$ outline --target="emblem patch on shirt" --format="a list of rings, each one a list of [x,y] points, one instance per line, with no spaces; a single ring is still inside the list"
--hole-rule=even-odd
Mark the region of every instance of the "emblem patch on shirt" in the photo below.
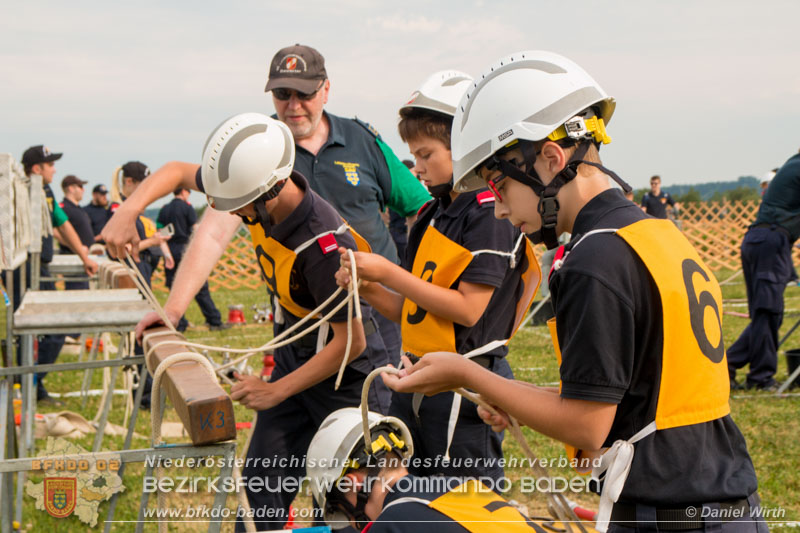
[[[344,170],[346,179],[351,185],[356,186],[359,184],[360,180],[357,169],[360,165],[357,163],[353,163],[337,161],[334,161],[334,164],[342,166]]]
[[[318,238],[317,241],[321,249],[323,254],[329,253],[338,249],[338,243],[334,234],[330,233]]]

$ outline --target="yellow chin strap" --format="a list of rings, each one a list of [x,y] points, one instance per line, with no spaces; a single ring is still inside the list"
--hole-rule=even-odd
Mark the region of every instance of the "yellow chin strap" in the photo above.
[[[566,138],[580,139],[590,134],[595,142],[599,142],[603,144],[607,144],[611,142],[611,138],[607,135],[603,119],[595,116],[587,119],[577,116],[571,119],[548,135],[548,139],[552,141],[557,141]]]

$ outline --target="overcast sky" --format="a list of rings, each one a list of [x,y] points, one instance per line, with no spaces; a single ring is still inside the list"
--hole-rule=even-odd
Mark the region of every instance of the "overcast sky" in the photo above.
[[[583,66],[619,103],[608,130],[614,141],[600,152],[606,164],[637,188],[645,187],[651,174],[660,174],[665,185],[731,180],[743,175],[761,176],[800,149],[800,40],[796,28],[800,10],[798,1],[602,1],[491,1],[385,2],[376,0],[211,2],[197,1],[134,2],[14,2],[0,18],[0,152],[11,152],[18,160],[26,147],[42,143],[65,156],[58,163],[54,190],[60,199],[59,181],[70,172],[93,184],[110,182],[113,168],[133,158],[155,168],[172,159],[198,162],[205,137],[223,118],[244,111],[274,112],[270,96],[263,92],[270,60],[279,48],[298,42],[316,47],[325,57],[332,88],[327,110],[339,115],[360,117],[376,127],[401,158],[409,155],[396,132],[397,109],[423,79],[437,70],[453,68],[475,75],[501,56],[520,50],[545,49],[561,53]]]

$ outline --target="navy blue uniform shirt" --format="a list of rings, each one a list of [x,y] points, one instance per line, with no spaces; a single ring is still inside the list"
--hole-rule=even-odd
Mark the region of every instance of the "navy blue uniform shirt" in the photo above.
[[[90,247],[94,242],[94,234],[92,230],[91,220],[86,212],[82,208],[65,197],[62,203],[62,208],[67,215],[69,221],[75,230],[84,246]],[[72,254],[75,253],[65,246],[61,246],[62,253]]]
[[[83,207],[83,209],[89,217],[91,223],[94,236],[96,236],[100,234],[105,225],[111,217],[112,213],[109,207],[103,207],[90,203]]]
[[[171,250],[173,246],[182,248],[187,243],[191,235],[193,226],[197,223],[197,216],[193,207],[183,199],[175,197],[172,201],[161,208],[157,218],[157,222],[160,227],[166,226],[171,223],[174,229],[174,233],[168,242]]]
[[[800,153],[790,158],[778,171],[770,183],[764,195],[754,224],[777,224],[790,232],[790,241],[794,243],[800,236]]]
[[[646,213],[656,218],[663,219],[667,218],[666,205],[674,206],[675,202],[669,194],[662,190],[658,196],[654,195],[650,192],[644,194],[640,205],[646,209]]]

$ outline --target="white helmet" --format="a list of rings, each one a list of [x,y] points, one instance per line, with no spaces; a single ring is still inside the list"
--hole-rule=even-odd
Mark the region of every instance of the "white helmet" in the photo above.
[[[344,513],[328,505],[328,496],[335,484],[349,469],[364,466],[353,462],[351,458],[362,454],[364,446],[362,416],[359,408],[352,407],[340,409],[331,413],[322,423],[310,443],[306,459],[307,475],[309,479],[313,496],[322,510],[324,521],[336,530],[349,526],[351,518]],[[398,452],[404,459],[413,455],[413,441],[407,426],[399,419],[370,411],[368,415],[370,431],[373,443],[369,456],[382,450]]]
[[[416,108],[429,110],[441,113],[451,117],[455,114],[457,106],[472,81],[472,77],[462,72],[454,70],[444,70],[436,73],[427,78],[420,88],[413,92],[410,98],[400,109],[401,115],[403,110]]]
[[[203,149],[201,176],[203,187],[212,208],[222,211],[234,211],[252,202],[271,189],[279,182],[289,177],[293,167],[295,156],[294,140],[288,127],[281,122],[259,113],[242,113],[226,120],[211,133]]]
[[[475,172],[475,168],[496,152],[515,140],[539,141],[548,137],[568,121],[588,108],[594,107],[599,120],[590,119],[575,125],[582,134],[591,133],[595,140],[609,142],[603,122],[608,123],[615,109],[615,101],[579,66],[565,57],[547,51],[524,51],[502,58],[483,73],[464,95],[455,114],[451,142],[454,176],[454,188],[458,193],[486,186]],[[568,127],[566,132],[558,137],[574,136]]]

